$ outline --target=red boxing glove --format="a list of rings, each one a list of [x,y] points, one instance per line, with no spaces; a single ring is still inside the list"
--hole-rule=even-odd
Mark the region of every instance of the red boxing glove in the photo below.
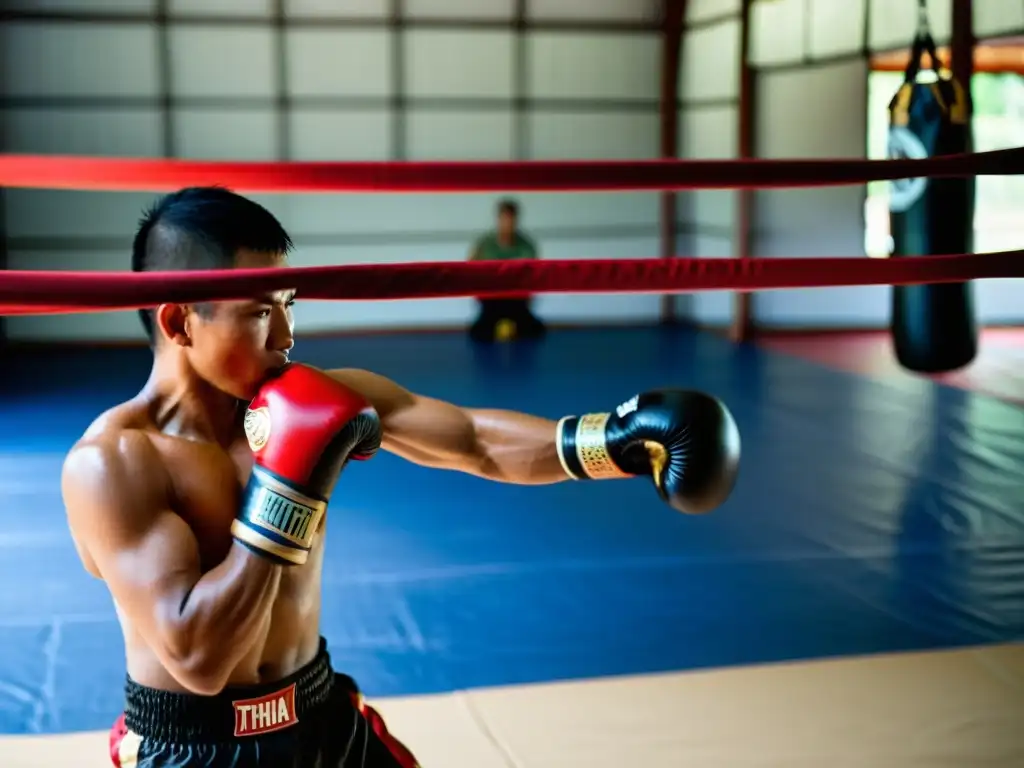
[[[256,459],[237,518],[232,525],[232,536],[257,553],[287,566],[305,563],[340,472],[350,458],[362,460],[372,457],[381,446],[382,430],[377,413],[363,396],[315,368],[291,363],[264,384],[246,411],[244,422],[246,437]]]

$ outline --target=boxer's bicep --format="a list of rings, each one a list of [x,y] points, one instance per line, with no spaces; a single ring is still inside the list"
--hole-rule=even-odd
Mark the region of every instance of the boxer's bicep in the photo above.
[[[330,372],[333,376],[364,395],[380,413],[384,433],[383,448],[418,465],[458,471],[488,479],[519,484],[546,484],[566,480],[566,475],[560,464],[555,443],[556,423],[547,419],[509,410],[465,408],[443,401],[411,393],[388,379],[365,371],[345,370]]]
[[[382,448],[420,465],[460,470],[478,474],[488,474],[484,466],[489,458],[484,446],[478,439],[476,425],[469,411],[447,402],[414,394],[389,379],[367,371],[346,369],[330,371],[330,375],[360,393],[372,403],[380,416],[384,434]]]
[[[167,476],[146,436],[121,435],[118,439],[80,446],[67,457],[61,482],[69,521],[74,537],[95,564],[123,615],[166,663],[185,642],[179,635],[181,607],[201,574],[197,539],[185,521],[170,509]]]

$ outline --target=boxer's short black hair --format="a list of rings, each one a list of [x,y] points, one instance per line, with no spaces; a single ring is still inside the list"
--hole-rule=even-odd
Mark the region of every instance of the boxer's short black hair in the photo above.
[[[519,211],[519,205],[517,201],[509,198],[506,198],[499,201],[497,207],[498,214],[507,214],[517,218]]]
[[[210,270],[233,268],[237,252],[244,249],[262,253],[287,253],[292,248],[292,241],[280,222],[265,208],[254,201],[220,187],[190,187],[163,197],[143,213],[133,242],[132,267],[133,272]],[[151,309],[139,310],[140,319],[152,344],[155,337],[153,313]]]

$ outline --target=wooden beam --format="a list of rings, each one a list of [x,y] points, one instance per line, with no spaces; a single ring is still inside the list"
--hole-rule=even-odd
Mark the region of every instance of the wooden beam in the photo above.
[[[975,38],[973,33],[972,0],[953,0],[952,7],[950,57],[950,68],[954,79],[961,84],[967,97],[968,109],[968,121],[973,111],[971,96],[971,82],[974,71],[975,45]]]
[[[674,159],[678,157],[678,145],[679,73],[683,30],[688,1],[684,0],[666,0],[662,22],[661,86],[660,107],[660,154],[662,158]],[[677,197],[674,192],[663,192],[660,196],[660,254],[662,258],[674,258],[677,254],[676,220]],[[661,301],[661,321],[666,324],[673,323],[676,319],[674,295],[663,295]]]
[[[750,62],[749,54],[751,34],[751,8],[754,0],[741,0],[741,28],[739,52],[739,84],[737,150],[737,159],[742,160],[756,157],[755,136],[756,123],[755,112],[755,71]],[[751,237],[754,201],[753,190],[743,189],[737,191],[737,210],[733,235],[733,255],[738,258],[747,258],[751,256]],[[736,342],[749,340],[754,328],[752,313],[752,294],[744,292],[735,292],[733,314],[729,337]]]

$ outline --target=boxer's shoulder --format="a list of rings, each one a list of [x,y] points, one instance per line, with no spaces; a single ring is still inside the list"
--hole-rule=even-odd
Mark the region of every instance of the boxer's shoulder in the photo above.
[[[364,397],[367,401],[371,403],[382,419],[386,430],[388,417],[396,411],[410,404],[414,400],[414,395],[393,381],[383,376],[367,370],[347,368],[345,369],[334,369],[326,371],[328,375]]]
[[[75,445],[109,444],[124,435],[130,435],[129,439],[139,439],[155,431],[155,423],[146,404],[135,400],[131,400],[110,408],[98,414],[86,428]]]
[[[122,464],[134,470],[150,465],[158,465],[159,454],[153,440],[156,433],[155,426],[144,405],[129,401],[101,413],[91,422],[73,446],[65,461],[65,469],[92,475]]]
[[[153,441],[153,433],[139,425],[119,423],[116,418],[103,423],[94,423],[73,446],[65,458],[62,470],[62,489],[69,515],[78,509],[99,507],[118,508],[116,500],[120,498],[142,501],[166,498],[171,487],[163,458]],[[141,503],[134,508],[142,508]]]
[[[149,524],[148,517],[158,510],[166,509],[172,486],[160,453],[153,444],[151,431],[143,419],[130,408],[117,407],[100,415],[85,431],[65,457],[61,475],[61,491],[72,536],[85,566],[94,576],[101,577],[92,553],[96,540],[111,541],[113,530],[124,531],[141,530]]]

